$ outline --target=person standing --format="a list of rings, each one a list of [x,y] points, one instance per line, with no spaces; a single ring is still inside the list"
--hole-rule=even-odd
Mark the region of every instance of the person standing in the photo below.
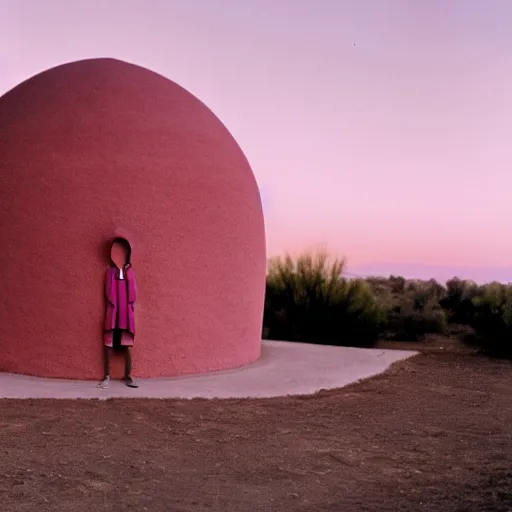
[[[132,352],[135,335],[134,309],[137,291],[134,271],[131,262],[131,246],[128,240],[122,237],[118,237],[113,240],[111,247],[111,263],[106,273],[105,286],[106,309],[104,331],[104,378],[98,387],[107,388],[110,382],[110,360],[113,351],[122,351],[125,363],[124,382],[128,387],[137,388],[138,385],[131,376],[132,368]]]

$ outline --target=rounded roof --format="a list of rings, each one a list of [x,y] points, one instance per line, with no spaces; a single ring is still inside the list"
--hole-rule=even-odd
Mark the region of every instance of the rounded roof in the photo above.
[[[101,353],[98,344],[104,307],[101,285],[108,258],[106,248],[118,233],[136,248],[133,261],[141,291],[137,313],[136,374],[147,376],[179,375],[239,366],[259,356],[265,273],[265,240],[261,202],[256,182],[242,150],[218,118],[200,101],[177,84],[147,69],[112,59],[94,59],[58,66],[27,80],[0,98],[0,236],[4,250],[0,251],[0,277],[3,292],[0,298],[0,313],[7,350],[0,357],[0,369],[40,375],[91,378],[101,373]]]

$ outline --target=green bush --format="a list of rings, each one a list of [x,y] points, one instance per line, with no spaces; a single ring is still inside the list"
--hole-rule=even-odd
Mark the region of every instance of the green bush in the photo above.
[[[462,325],[470,325],[475,313],[475,307],[473,300],[476,296],[478,289],[477,285],[471,281],[462,280],[458,278],[453,278],[446,283],[446,293],[444,297],[440,302],[441,306],[446,310],[448,319],[452,323]]]
[[[493,283],[479,287],[472,301],[474,308],[474,313],[471,319],[471,324],[475,331],[478,337],[478,344],[484,352],[492,356],[503,357],[512,357],[512,287],[496,283]]]
[[[445,332],[447,325],[445,311],[440,307],[439,302],[445,293],[445,288],[434,280],[426,281],[408,281],[399,277],[392,276],[388,279],[378,278],[372,278],[368,280],[385,313],[385,320],[382,324],[381,338],[386,340],[405,341],[417,341],[427,334],[441,334]]]
[[[289,255],[283,258],[276,258],[270,261],[267,279],[264,321],[264,337],[272,339],[344,346],[372,346],[377,340],[383,316],[383,311],[368,284],[361,280],[348,280],[343,278],[345,261],[340,259],[330,260],[327,254],[321,252],[316,254],[304,253],[294,259]]]
[[[435,281],[408,280],[398,276],[348,280],[343,277],[345,262],[341,259],[331,260],[326,253],[304,254],[295,259],[289,256],[270,260],[267,279],[263,334],[263,338],[349,346],[373,346],[378,338],[399,341],[418,341],[430,334],[449,335],[471,345],[480,347],[487,354],[502,357],[512,357],[512,287],[496,283],[478,286],[473,282],[455,278],[447,282],[445,287]]]
[[[389,312],[382,338],[398,341],[418,341],[427,334],[442,334],[446,331],[447,325],[445,313],[435,302],[429,302],[421,307],[416,307],[414,302],[407,302],[398,305]]]

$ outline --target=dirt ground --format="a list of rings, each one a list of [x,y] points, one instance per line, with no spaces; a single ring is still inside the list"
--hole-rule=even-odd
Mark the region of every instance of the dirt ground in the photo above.
[[[394,366],[388,373],[341,390],[323,392],[313,397],[220,401],[113,400],[109,401],[0,401],[0,508],[3,512],[168,511],[312,512],[415,511],[456,512],[512,511],[512,364],[450,351],[446,353],[428,352]]]

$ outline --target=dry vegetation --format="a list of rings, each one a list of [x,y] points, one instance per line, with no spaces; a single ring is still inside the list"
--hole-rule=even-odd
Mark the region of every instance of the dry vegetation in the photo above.
[[[496,283],[479,286],[472,282],[454,278],[444,285],[434,281],[407,280],[401,277],[357,279],[343,278],[344,261],[330,258],[325,253],[300,255],[296,260],[290,257],[273,259],[270,263],[267,284],[263,334],[265,338],[338,345],[373,346],[378,340],[421,341],[426,336],[434,334],[448,336],[479,348],[490,355],[508,357],[512,356],[512,286]]]

